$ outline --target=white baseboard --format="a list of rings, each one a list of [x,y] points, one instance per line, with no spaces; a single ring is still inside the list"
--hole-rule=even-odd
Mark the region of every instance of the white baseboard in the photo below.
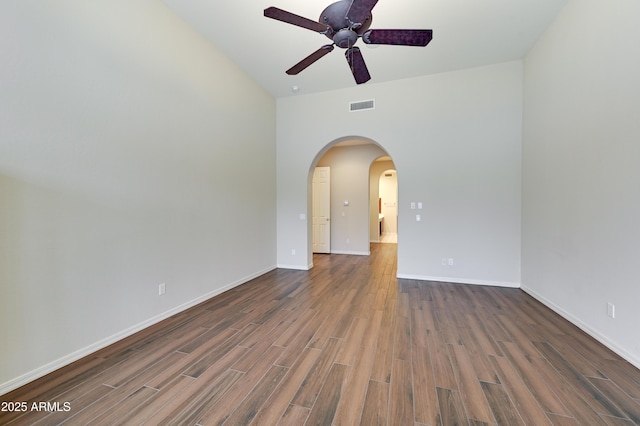
[[[448,283],[477,285],[501,287],[512,288],[520,288],[520,283],[493,281],[460,278],[454,277],[443,277],[423,276],[407,274],[397,274],[397,278],[402,279],[408,279],[424,281],[446,282]]]
[[[521,289],[532,297],[552,310],[573,324],[592,337],[639,369],[640,369],[640,358],[633,354],[618,346],[607,337],[594,329],[579,319],[528,287],[522,285]]]
[[[83,348],[24,374],[7,382],[0,384],[0,395],[3,395],[24,385],[40,378],[58,369],[66,366],[78,360],[110,345],[130,336],[172,316],[188,309],[222,293],[245,283],[277,268],[273,266],[260,271],[217,289],[151,318]]]
[[[299,265],[289,265],[279,264],[278,263],[277,268],[283,269],[298,270],[304,271],[309,270],[313,267],[313,264],[307,266]]]
[[[332,254],[352,255],[364,256],[368,256],[370,255],[370,251],[363,252],[357,251],[346,251],[336,250],[332,250],[331,253]]]

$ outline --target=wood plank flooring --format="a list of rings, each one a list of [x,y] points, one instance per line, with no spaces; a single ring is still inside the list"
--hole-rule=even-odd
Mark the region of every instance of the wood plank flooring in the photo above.
[[[640,425],[640,371],[520,290],[396,279],[396,244],[372,244],[372,256],[316,255],[312,271],[275,270],[3,396],[0,401],[28,402],[27,412],[0,412],[0,425],[112,424],[187,425],[529,425]],[[31,411],[32,402],[60,403],[60,410]]]

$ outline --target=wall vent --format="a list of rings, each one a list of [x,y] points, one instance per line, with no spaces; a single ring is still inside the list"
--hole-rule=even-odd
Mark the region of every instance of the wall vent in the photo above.
[[[375,101],[373,100],[365,100],[367,101],[363,101],[351,102],[349,104],[349,111],[352,112],[365,110],[374,109],[375,107]]]

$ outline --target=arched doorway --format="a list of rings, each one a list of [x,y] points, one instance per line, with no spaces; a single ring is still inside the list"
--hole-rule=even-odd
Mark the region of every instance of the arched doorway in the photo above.
[[[329,167],[331,176],[330,195],[331,246],[329,253],[338,254],[370,255],[370,242],[379,242],[372,239],[371,228],[377,229],[378,220],[377,215],[372,219],[371,208],[372,203],[377,207],[378,200],[379,182],[371,184],[371,172],[373,164],[380,158],[390,158],[382,146],[374,141],[363,137],[348,137],[331,142],[320,151],[310,166],[308,177],[308,215],[309,259],[312,266],[313,240],[313,174],[317,167]]]
[[[379,228],[380,236],[379,240],[383,243],[397,243],[398,223],[398,188],[397,173],[395,169],[390,169],[384,171],[379,178],[379,210],[380,224]]]
[[[385,155],[378,158],[371,164],[370,171],[370,241],[374,243],[381,242],[385,231],[394,231],[393,242],[397,242],[397,216],[398,202],[397,195],[398,191],[396,165],[390,156]],[[385,181],[392,186],[390,193],[381,194],[381,182]],[[394,171],[391,177],[383,176],[390,171]],[[382,192],[387,192],[384,188]]]

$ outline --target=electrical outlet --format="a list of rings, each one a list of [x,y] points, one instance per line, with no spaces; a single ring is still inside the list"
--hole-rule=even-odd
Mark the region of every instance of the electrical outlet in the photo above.
[[[166,283],[161,283],[159,286],[158,291],[159,295],[164,295],[166,292]]]
[[[453,266],[454,264],[454,259],[452,258],[448,258],[448,266]]]
[[[615,305],[611,303],[607,303],[607,313],[610,318],[615,319]]]
[[[448,262],[447,264],[447,258],[442,258],[441,261],[441,265],[443,266],[447,266]]]

